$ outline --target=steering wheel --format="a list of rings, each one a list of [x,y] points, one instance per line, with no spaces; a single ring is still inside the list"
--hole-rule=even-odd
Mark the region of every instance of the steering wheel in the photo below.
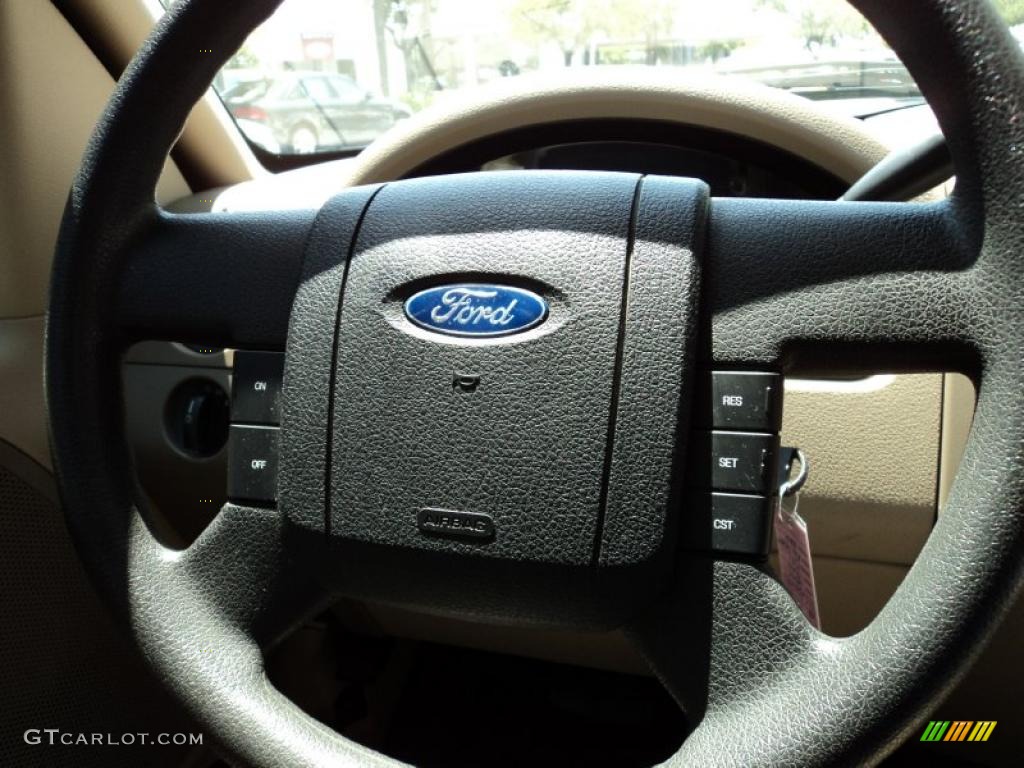
[[[672,762],[705,765],[867,763],[892,751],[968,667],[1020,586],[1024,527],[1024,220],[1020,215],[1024,182],[1024,64],[1018,47],[990,5],[979,0],[859,0],[855,3],[901,56],[931,102],[948,139],[958,179],[954,195],[940,203],[863,203],[713,199],[700,181],[614,174],[504,173],[421,179],[350,189],[315,212],[171,215],[154,205],[154,183],[190,108],[228,57],[279,2],[223,3],[193,0],[174,4],[123,76],[91,140],[71,192],[55,255],[46,339],[46,380],[54,461],[69,526],[90,575],[161,679],[234,760],[268,766],[390,762],[306,716],[266,681],[261,651],[340,594],[487,621],[592,629],[624,626],[695,725]],[[682,492],[692,389],[700,366],[793,371],[961,370],[978,383],[978,411],[949,502],[910,573],[877,618],[857,636],[835,640],[815,631],[763,565],[679,547],[679,526],[691,512]],[[136,339],[164,339],[286,352],[276,506],[228,503],[192,547],[176,552],[160,544],[133,474],[119,387],[121,352]],[[466,282],[504,286],[547,306],[516,334],[452,337],[412,323],[403,311],[417,293]],[[499,326],[514,313],[505,303],[472,316]]]

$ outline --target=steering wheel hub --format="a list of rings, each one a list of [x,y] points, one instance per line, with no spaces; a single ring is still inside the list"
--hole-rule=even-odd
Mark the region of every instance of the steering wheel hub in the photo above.
[[[287,360],[282,446],[286,467],[309,459],[318,448],[329,482],[324,509],[309,508],[306,488],[295,488],[287,471],[280,479],[281,506],[298,524],[328,532],[340,562],[341,590],[359,597],[415,605],[426,610],[564,625],[615,626],[656,594],[651,580],[665,574],[673,549],[680,461],[683,457],[696,332],[700,245],[708,192],[703,182],[596,173],[504,173],[419,180],[386,186],[371,197],[349,251],[336,248],[350,233],[318,238],[333,247],[336,283],[296,302],[294,312],[331,316],[341,295],[337,329],[326,327],[320,343],[334,350],[328,407],[314,428],[330,445],[315,445],[289,423],[293,409],[317,399],[324,376],[308,371],[326,359],[321,350],[306,357],[308,321],[293,316]],[[458,285],[500,285],[512,296],[493,311],[509,313],[530,300],[548,309],[543,321],[513,334],[447,336],[412,320],[406,308],[414,298],[446,325]]]

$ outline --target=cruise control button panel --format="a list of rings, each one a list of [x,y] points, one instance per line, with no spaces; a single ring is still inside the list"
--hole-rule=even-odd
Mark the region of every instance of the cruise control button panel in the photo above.
[[[771,493],[777,458],[779,436],[775,434],[717,431],[706,433],[694,433],[693,441],[695,455],[692,462],[693,472],[690,485],[724,491],[733,491],[757,493]]]
[[[280,423],[280,401],[283,377],[284,354],[274,352],[240,351],[235,352],[232,385],[232,401],[231,414],[232,422],[275,425]]]
[[[730,371],[707,371],[698,389],[694,406],[694,423],[703,429],[692,433],[687,481],[690,488],[683,526],[686,547],[697,550],[760,557],[767,555],[772,529],[772,506],[778,492],[777,468],[783,407],[783,376],[774,372]]]
[[[276,488],[278,461],[278,427],[267,426],[231,425],[229,437],[228,479],[228,497],[233,500],[261,503],[273,503],[276,499]]]
[[[707,375],[699,392],[697,419],[701,425],[717,429],[765,432],[775,433],[781,430],[782,412],[783,380],[781,374],[764,372],[730,371],[713,371]]]

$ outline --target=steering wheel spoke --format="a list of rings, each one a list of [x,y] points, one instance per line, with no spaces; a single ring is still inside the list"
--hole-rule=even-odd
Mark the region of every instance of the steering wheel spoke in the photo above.
[[[347,753],[361,764],[385,764],[389,761],[344,740],[330,729],[305,716],[296,705],[274,687],[265,673],[264,653],[290,629],[325,606],[332,595],[322,576],[322,540],[312,541],[286,523],[280,512],[228,504],[189,550],[173,553],[159,546],[138,523],[130,567],[155,576],[132,584],[130,621],[141,649],[158,675],[201,723],[225,719],[216,736],[220,740],[247,739],[255,732],[274,734],[287,743],[296,765],[325,764],[330,756]],[[189,627],[187,642],[180,635],[183,626]],[[187,676],[178,674],[183,667],[191,670]]]
[[[323,542],[287,525],[282,514],[277,510],[249,507],[228,503],[194,544],[173,560],[173,568],[182,574],[186,583],[198,584],[205,602],[231,625],[242,628],[264,646],[271,645],[298,622],[308,617],[329,598],[320,563],[323,553]]]
[[[672,765],[751,765],[760,763],[767,734],[802,728],[794,718],[819,692],[801,692],[797,684],[813,684],[806,672],[818,668],[823,680],[841,669],[836,663],[843,653],[842,642],[822,635],[808,623],[782,586],[761,566],[743,562],[691,560],[681,566],[673,589],[630,628],[627,634],[686,714],[690,730],[684,743],[672,758]],[[780,764],[833,764],[847,747],[839,733],[834,741],[814,753],[794,738],[780,753]],[[788,697],[791,706],[779,708],[777,702]]]
[[[970,363],[973,307],[970,269],[980,249],[975,230],[964,223],[954,203],[855,203],[770,200],[716,199],[712,206],[704,271],[704,311],[709,319],[706,352],[716,363],[766,365],[807,373],[854,374],[891,370],[932,370]]]
[[[157,212],[125,246],[118,296],[119,324],[127,339],[158,339],[195,342],[218,346],[284,348],[291,308],[301,277],[304,251],[315,214],[313,210],[177,215]]]
[[[770,686],[790,666],[800,666],[803,657],[818,652],[831,642],[808,623],[784,588],[763,566],[739,561],[719,561],[703,558],[690,558],[680,566],[672,588],[628,629],[629,637],[696,727],[715,712]]]

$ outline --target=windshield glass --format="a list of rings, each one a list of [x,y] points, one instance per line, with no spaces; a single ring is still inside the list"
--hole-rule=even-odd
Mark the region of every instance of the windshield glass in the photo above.
[[[636,66],[683,69],[745,78],[795,93],[850,116],[862,117],[922,103],[920,92],[903,65],[859,13],[842,0],[464,0],[286,0],[272,18],[252,34],[217,77],[214,86],[248,140],[276,154],[301,154],[361,148],[399,121],[434,102],[443,92],[483,86],[498,79],[583,68]],[[996,1],[1011,25],[1024,20],[1024,0]]]

